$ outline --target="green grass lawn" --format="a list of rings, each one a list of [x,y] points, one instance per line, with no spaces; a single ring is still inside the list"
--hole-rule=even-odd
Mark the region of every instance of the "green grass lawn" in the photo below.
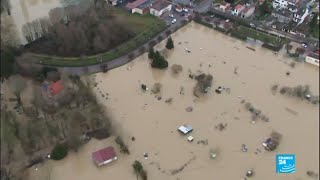
[[[39,64],[68,67],[69,66],[84,66],[97,64],[109,61],[124,55],[133,50],[137,48],[146,42],[151,38],[155,36],[166,28],[166,24],[161,20],[151,15],[146,15],[132,14],[125,11],[118,9],[114,10],[119,18],[124,18],[129,25],[129,27],[133,29],[136,34],[136,36],[126,42],[107,52],[95,55],[82,57],[58,57],[39,54],[35,54],[34,57]],[[99,60],[103,60],[102,62]]]
[[[262,32],[249,28],[243,26],[239,26],[236,31],[238,33],[247,37],[254,39],[259,40],[263,42],[268,43],[275,45],[282,44],[286,43],[286,40],[284,40],[281,38],[275,37],[277,36],[270,35],[266,33]]]

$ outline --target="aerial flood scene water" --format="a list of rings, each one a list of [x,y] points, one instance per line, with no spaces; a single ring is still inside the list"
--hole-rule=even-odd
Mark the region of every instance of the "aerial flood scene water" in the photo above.
[[[98,11],[95,15],[88,6],[88,16],[94,20],[83,19],[92,29],[97,27],[98,32],[73,22],[81,22],[81,18],[72,19],[83,12],[77,9],[75,1],[43,0],[10,0],[11,8],[10,14],[2,12],[1,19],[7,26],[2,32],[1,44],[9,47],[1,48],[1,56],[10,60],[0,62],[7,67],[1,69],[1,121],[2,131],[1,176],[11,180],[101,180],[105,179],[120,180],[184,180],[207,179],[230,180],[297,180],[318,179],[319,159],[319,63],[319,59],[308,63],[308,59],[319,47],[306,42],[301,44],[289,36],[290,42],[277,35],[275,42],[270,39],[269,44],[281,42],[282,46],[277,50],[266,49],[262,36],[272,37],[257,30],[256,41],[247,33],[244,42],[232,34],[246,28],[231,19],[232,29],[220,32],[216,29],[223,23],[226,30],[230,20],[221,18],[220,23],[215,23],[213,15],[197,14],[207,4],[211,7],[215,2],[205,0],[199,4],[187,6],[182,5],[184,13],[189,13],[185,22],[180,24],[173,21],[171,15],[178,19],[181,13],[175,3],[168,12],[158,17],[153,11],[165,4],[169,6],[171,2],[161,1],[161,5],[150,5],[150,15],[134,15],[112,8],[128,8],[122,4],[112,7],[104,1],[92,1],[92,7],[99,9],[100,3],[112,13]],[[42,34],[44,41],[31,43],[24,35],[22,26],[39,18],[49,17],[49,11],[55,8],[66,7],[68,3],[74,4],[76,8],[71,10],[71,18],[64,21],[68,13],[63,13],[62,18],[51,25],[58,28],[48,28],[47,33]],[[74,37],[79,41],[68,40],[81,43],[81,38],[85,38],[86,45],[80,46],[87,51],[78,57],[60,58],[60,54],[81,51],[75,43],[76,48],[65,51],[59,47],[66,47],[66,42],[58,34],[62,32]],[[96,34],[111,33],[121,35],[115,31],[127,32],[128,39],[109,38],[107,46],[102,46],[107,40]],[[152,23],[162,20],[164,30],[152,34],[147,29],[152,25],[161,28],[161,23]],[[109,23],[104,21],[101,26],[95,23],[104,16],[113,20]],[[131,23],[144,28],[127,28],[124,24],[126,19]],[[40,46],[53,48],[44,56],[45,47],[40,51],[33,51]],[[52,37],[59,37],[59,41],[51,41]],[[139,22],[139,18],[144,18],[144,24]],[[74,32],[82,32],[79,37]],[[59,56],[53,55],[56,49]],[[116,31],[106,29],[115,27]],[[120,43],[129,44],[119,47]],[[19,44],[28,45],[19,48]],[[136,47],[129,46],[134,42]],[[137,40],[129,40],[137,36]],[[112,52],[105,55],[106,50]],[[10,42],[11,38],[17,42]],[[298,56],[289,56],[290,53]]]

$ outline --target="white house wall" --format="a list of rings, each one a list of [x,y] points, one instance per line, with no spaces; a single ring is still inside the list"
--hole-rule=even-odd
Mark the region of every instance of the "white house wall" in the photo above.
[[[305,60],[307,62],[314,65],[319,66],[319,59],[313,58],[309,56],[307,56]]]

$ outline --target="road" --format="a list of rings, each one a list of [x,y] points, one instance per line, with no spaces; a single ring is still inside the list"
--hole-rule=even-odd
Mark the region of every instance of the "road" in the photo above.
[[[259,30],[269,33],[276,34],[287,38],[295,42],[299,43],[303,42],[307,42],[309,45],[308,50],[311,50],[318,49],[319,44],[319,40],[312,38],[304,37],[296,35],[291,34],[287,32],[281,31],[267,27],[265,25],[258,21],[251,20],[249,21],[245,19],[236,16],[230,15],[232,14],[227,14],[213,8],[212,7],[212,11],[213,13],[225,18],[225,19],[229,19],[232,21],[246,21],[247,25],[248,25],[251,23],[255,24]]]
[[[65,72],[69,74],[75,74],[79,75],[86,74],[90,74],[95,73],[103,71],[102,70],[101,66],[106,65],[107,65],[109,71],[110,70],[119,67],[128,63],[134,59],[138,57],[144,53],[139,51],[140,48],[143,47],[147,50],[149,49],[149,42],[153,41],[159,42],[158,39],[159,36],[163,36],[161,37],[163,38],[167,37],[166,31],[170,30],[172,34],[173,33],[184,25],[181,21],[186,18],[177,15],[177,21],[176,23],[169,26],[163,31],[153,38],[141,46],[125,55],[105,63],[99,64],[83,67],[63,67],[47,66],[49,67],[53,67],[57,68],[59,72]],[[134,54],[133,58],[128,58],[128,54]]]

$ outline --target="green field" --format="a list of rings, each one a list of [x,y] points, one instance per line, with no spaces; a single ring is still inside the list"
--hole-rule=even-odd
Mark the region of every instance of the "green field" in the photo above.
[[[95,55],[90,56],[78,57],[58,57],[39,54],[35,54],[33,55],[36,60],[39,64],[57,66],[61,66],[65,67],[69,66],[85,66],[97,64],[109,61],[122,56],[135,49],[147,42],[151,38],[155,36],[166,28],[166,24],[160,19],[150,15],[131,14],[125,11],[119,9],[115,9],[115,12],[118,17],[125,19],[129,27],[133,29],[136,34],[136,36],[128,41],[107,52]]]
[[[287,41],[286,39],[279,38],[275,36],[262,32],[249,28],[243,26],[239,26],[235,31],[235,32],[247,37],[254,39],[259,40],[265,43],[269,43],[274,45],[276,46],[280,44],[284,44],[288,42]]]

